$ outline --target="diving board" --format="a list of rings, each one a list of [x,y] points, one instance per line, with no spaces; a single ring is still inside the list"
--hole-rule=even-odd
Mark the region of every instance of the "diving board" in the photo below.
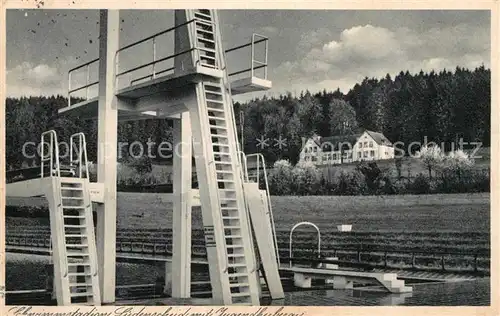
[[[299,287],[310,288],[312,279],[319,279],[332,280],[333,287],[339,289],[345,289],[352,288],[354,282],[358,282],[363,283],[367,281],[382,285],[389,293],[403,293],[412,292],[412,287],[406,286],[404,281],[397,279],[397,273],[377,273],[358,271],[353,271],[333,269],[310,268],[296,267],[284,267],[280,267],[280,271],[289,272],[293,273],[296,284],[302,285]]]
[[[50,177],[38,178],[15,182],[6,184],[6,197],[33,197],[46,196],[49,190],[51,195],[52,189],[52,181]],[[104,187],[103,183],[98,183],[90,182],[88,186],[91,202],[104,203]],[[60,180],[70,180],[74,178],[69,178],[61,177]]]

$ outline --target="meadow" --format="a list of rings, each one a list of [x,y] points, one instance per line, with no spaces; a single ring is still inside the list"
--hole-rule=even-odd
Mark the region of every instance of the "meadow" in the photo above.
[[[355,231],[403,231],[472,232],[490,233],[490,193],[476,193],[471,194],[396,195],[390,196],[272,196],[271,200],[275,223],[277,230],[289,230],[299,221],[311,221],[324,230],[335,230],[338,224],[352,224]],[[159,193],[125,193],[119,192],[117,198],[117,225],[119,229],[170,229],[172,224],[172,206],[167,195]],[[7,217],[7,226],[41,225],[48,226],[48,213],[45,217],[29,218]],[[42,199],[8,198],[7,204],[13,206],[46,206],[46,202]],[[193,228],[202,228],[200,207],[194,207],[193,212]]]

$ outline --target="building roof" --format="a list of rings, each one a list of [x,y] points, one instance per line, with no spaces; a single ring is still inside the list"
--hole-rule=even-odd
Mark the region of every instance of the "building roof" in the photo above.
[[[322,151],[339,151],[341,145],[344,150],[348,150],[353,148],[358,139],[362,134],[353,134],[351,135],[342,135],[336,136],[322,137],[318,139],[315,139],[315,141],[322,149]]]
[[[311,138],[324,152],[335,151],[339,151],[341,145],[344,150],[348,150],[353,149],[355,144],[361,136],[362,132],[357,134],[343,135],[323,137],[318,136],[314,136]],[[372,137],[375,142],[379,145],[392,146],[392,144],[382,133],[366,130],[364,131]]]
[[[381,133],[367,130],[366,129],[366,133],[368,133],[374,140],[378,145],[384,145],[389,146],[393,144]]]

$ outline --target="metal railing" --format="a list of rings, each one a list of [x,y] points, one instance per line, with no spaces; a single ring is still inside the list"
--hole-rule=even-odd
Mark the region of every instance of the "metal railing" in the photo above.
[[[314,257],[292,257],[281,256],[281,262],[287,262],[292,260],[296,262],[318,262],[373,265],[388,268],[396,268],[401,265],[393,265],[389,263],[389,257],[410,259],[409,267],[418,270],[428,270],[427,266],[418,265],[416,261],[434,259],[440,261],[436,267],[443,271],[455,271],[454,266],[446,260],[451,259],[471,260],[470,269],[463,269],[464,272],[474,272],[489,271],[489,265],[485,264],[480,268],[480,262],[490,262],[490,253],[482,251],[446,251],[424,250],[411,250],[395,249],[382,246],[376,249],[366,248],[359,245],[345,245],[336,243],[334,247],[323,248],[323,253],[332,253],[333,258],[342,255],[354,256],[355,260],[337,260]],[[171,240],[149,240],[145,242],[126,240],[119,237],[116,244],[117,253],[125,254],[130,253],[145,255],[142,260],[161,260],[172,255]],[[17,253],[50,254],[50,237],[34,237],[24,236],[14,237],[8,233],[6,239],[6,251]],[[201,243],[204,239],[194,239],[201,244],[192,245],[193,256],[199,258],[206,258],[205,246]],[[286,241],[281,241],[279,250],[283,253],[290,253]],[[307,248],[294,249],[301,253],[305,250],[311,250]],[[137,260],[142,259],[138,255]],[[375,257],[383,259],[373,259]]]
[[[175,53],[171,55],[157,59],[157,37],[164,35],[181,27],[186,26],[192,23],[199,22],[212,24],[214,36],[216,36],[215,28],[215,24],[212,22],[202,20],[195,18],[186,22],[176,25],[175,26],[147,37],[143,39],[125,46],[117,50],[115,57],[115,61],[116,79],[115,86],[118,87],[118,81],[119,77],[147,67],[152,67],[152,73],[148,75],[132,80],[130,84],[131,85],[138,81],[150,78],[150,80],[155,79],[158,74],[162,74],[175,69],[175,67],[171,67],[162,71],[156,72],[156,66],[157,64],[191,52],[198,51],[198,55],[195,61],[197,65],[200,61],[199,51],[204,49],[197,46],[196,33],[196,29],[192,35],[194,46],[183,51]],[[118,54],[128,49],[151,40],[152,42],[152,61],[121,72],[118,71]]]
[[[268,37],[259,34],[253,33],[251,42],[231,48],[225,51],[226,54],[235,51],[251,46],[251,64],[249,68],[248,68],[231,73],[228,74],[228,76],[232,76],[240,74],[250,71],[251,77],[254,77],[255,71],[259,69],[264,68],[264,75],[263,79],[267,80],[268,56],[268,44],[269,40]],[[265,42],[264,53],[265,56],[264,61],[262,61],[255,59],[255,46],[261,42]]]
[[[181,55],[204,49],[196,45],[196,34],[193,35],[194,40],[194,47],[168,56],[157,59],[157,37],[173,31],[178,28],[200,20],[196,18],[170,28],[147,37],[143,39],[125,46],[117,50],[115,57],[115,65],[116,75],[115,79],[116,88],[118,85],[118,78],[122,76],[147,67],[152,67],[152,73],[147,75],[136,78],[130,81],[130,86],[144,79],[154,80],[158,76],[175,70],[175,67],[170,67],[164,70],[156,71],[156,65]],[[225,50],[225,54],[235,51],[240,50],[247,47],[251,47],[251,63],[249,68],[241,70],[228,74],[229,77],[247,72],[250,72],[251,77],[255,77],[255,71],[264,68],[264,75],[263,79],[267,80],[268,54],[268,37],[254,33],[251,42]],[[99,79],[90,83],[90,66],[100,60],[97,58],[69,70],[68,75],[68,106],[71,106],[71,95],[78,91],[85,90],[85,94],[87,101],[89,98],[89,89],[99,83]],[[128,49],[151,40],[152,42],[152,61],[118,73],[118,54]],[[72,88],[72,74],[76,71],[86,67],[86,82],[83,86]],[[264,53],[265,57],[264,61],[255,59],[256,44],[265,42]],[[211,23],[214,31],[214,36],[217,36],[214,22],[202,21],[204,23]],[[195,64],[199,63],[200,59],[199,53]]]
[[[245,173],[247,181],[250,181],[250,177],[248,171],[248,159],[251,158],[256,157],[257,162],[256,181],[259,186],[260,184],[260,173],[261,161],[262,163],[262,168],[267,199],[268,208],[269,208],[270,221],[275,249],[278,265],[280,264],[280,257],[278,247],[277,237],[274,219],[271,200],[270,197],[270,193],[268,181],[267,174],[265,159],[263,155],[259,153],[249,154],[245,156],[245,167],[246,171]]]
[[[40,167],[41,171],[40,176],[42,179],[44,176],[44,162],[49,162],[49,176],[55,176],[60,177],[59,151],[58,144],[57,135],[54,130],[50,130],[41,134],[41,163]],[[47,143],[48,145],[48,152],[45,156],[45,147]],[[46,141],[46,137],[49,137],[48,143]]]
[[[82,167],[85,168],[85,177],[89,179],[89,174],[87,154],[86,147],[86,141],[84,133],[81,132],[71,135],[70,140],[70,164],[77,163],[78,169],[78,177],[82,179]],[[74,156],[75,150],[77,157],[75,160]],[[77,142],[78,146],[75,148]]]
[[[300,222],[293,226],[290,232],[289,239],[289,257],[292,258],[292,239],[294,230],[300,226],[306,225],[314,227],[316,229],[318,238],[318,258],[320,258],[321,254],[321,236],[319,228],[314,224],[310,222]],[[289,265],[290,263],[290,267],[292,267],[292,260],[290,260]]]
[[[67,96],[68,100],[68,107],[71,106],[71,95],[74,93],[82,90],[85,89],[86,99],[87,101],[89,98],[89,88],[99,83],[99,81],[89,82],[90,80],[90,65],[99,61],[99,57],[95,59],[88,62],[71,69],[68,72],[68,92]],[[80,87],[79,87],[72,89],[71,86],[72,86],[71,82],[72,74],[76,71],[83,68],[86,67],[86,84]]]

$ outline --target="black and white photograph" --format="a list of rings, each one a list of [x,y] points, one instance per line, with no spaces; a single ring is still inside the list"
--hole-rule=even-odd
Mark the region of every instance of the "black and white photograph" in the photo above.
[[[2,293],[8,315],[33,315],[37,307],[77,306],[81,312],[115,305],[112,315],[133,316],[144,306],[162,307],[165,313],[178,306],[178,315],[229,316],[232,306],[252,306],[252,316],[290,316],[317,315],[303,307],[344,306],[494,307],[495,259],[492,207],[492,158],[495,154],[493,107],[492,67],[497,67],[492,27],[499,27],[491,8],[477,9],[320,9],[192,8],[158,9],[104,8],[52,8],[39,1],[29,1],[31,6],[5,8],[5,103],[2,121],[5,137],[3,150],[5,207],[0,233],[5,245]],[[181,306],[207,306],[205,314],[193,312]],[[484,309],[481,315],[495,315],[494,309]]]

